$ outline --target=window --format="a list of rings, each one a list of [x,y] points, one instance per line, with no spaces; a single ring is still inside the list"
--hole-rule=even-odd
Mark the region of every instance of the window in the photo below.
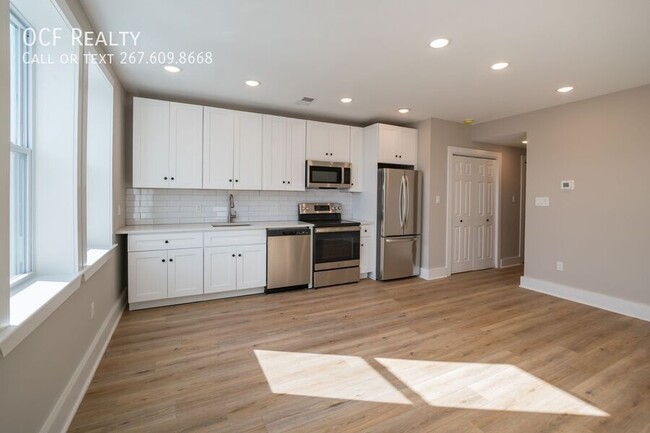
[[[86,150],[85,155],[86,163],[85,167],[86,173],[86,200],[85,204],[86,212],[85,228],[86,250],[85,265],[91,264],[112,246],[113,229],[112,224],[112,158],[113,136],[113,86],[98,64],[90,62],[86,69],[86,96],[87,100],[86,109]]]
[[[23,55],[29,52],[29,48],[22,36],[29,37],[29,33],[25,34],[28,24],[12,9],[10,16],[10,146],[10,281],[13,285],[31,273],[31,189],[32,155],[30,123],[31,72],[28,64],[23,61]]]

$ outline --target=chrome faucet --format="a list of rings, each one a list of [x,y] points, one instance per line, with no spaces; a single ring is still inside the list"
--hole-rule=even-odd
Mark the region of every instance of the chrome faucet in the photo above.
[[[228,218],[227,222],[230,224],[236,217],[237,215],[235,209],[235,203],[233,193],[229,194],[229,205]]]

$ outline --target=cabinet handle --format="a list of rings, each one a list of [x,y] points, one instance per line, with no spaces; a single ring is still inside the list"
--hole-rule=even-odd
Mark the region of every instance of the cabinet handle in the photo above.
[[[164,259],[162,259],[162,262],[164,263],[167,261]]]

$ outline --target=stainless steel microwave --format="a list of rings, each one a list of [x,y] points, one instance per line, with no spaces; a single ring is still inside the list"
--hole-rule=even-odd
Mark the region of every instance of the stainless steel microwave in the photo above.
[[[319,161],[308,160],[306,163],[306,187],[313,189],[347,189],[351,188],[351,163]]]

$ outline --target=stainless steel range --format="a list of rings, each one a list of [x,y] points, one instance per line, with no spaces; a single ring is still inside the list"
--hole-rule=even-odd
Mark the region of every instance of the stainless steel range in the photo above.
[[[299,208],[299,220],[314,224],[313,258],[314,286],[316,288],[355,282],[359,282],[360,272],[359,267],[360,259],[360,222],[341,220],[342,207],[341,203],[300,203]]]

